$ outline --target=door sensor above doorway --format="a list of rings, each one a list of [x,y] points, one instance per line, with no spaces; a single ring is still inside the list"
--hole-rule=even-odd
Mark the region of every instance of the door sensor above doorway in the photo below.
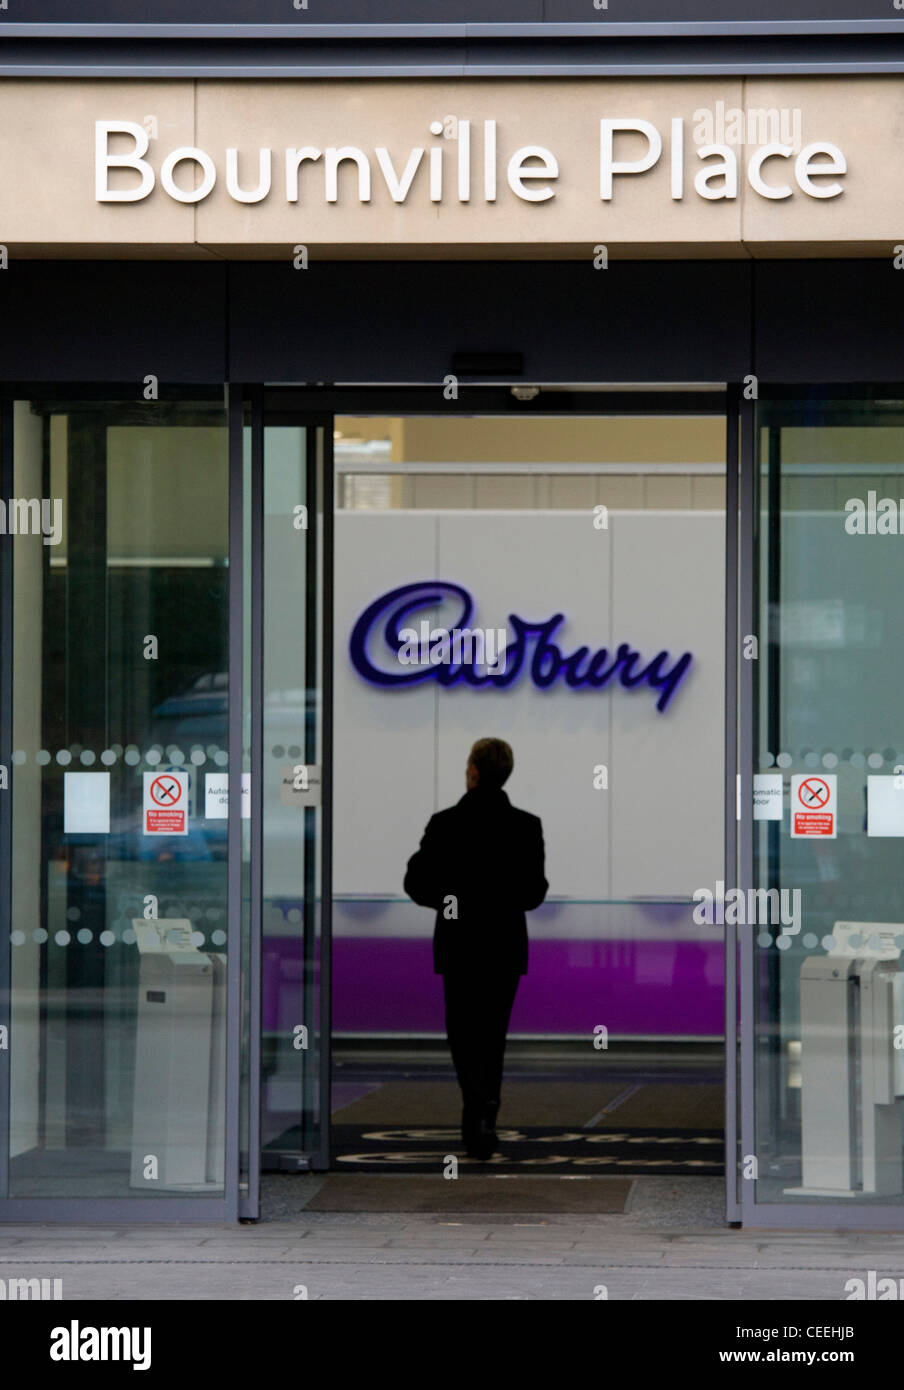
[[[509,378],[523,375],[524,367],[523,354],[506,352],[454,352],[451,361],[451,370],[455,375],[476,376],[482,375]]]

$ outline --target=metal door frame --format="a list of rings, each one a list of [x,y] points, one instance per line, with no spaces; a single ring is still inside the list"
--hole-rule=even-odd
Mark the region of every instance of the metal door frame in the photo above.
[[[309,523],[305,589],[306,633],[314,643],[308,654],[308,668],[313,657],[321,702],[320,915],[318,1003],[318,1089],[320,1122],[315,1147],[294,1165],[292,1171],[326,1171],[330,1164],[330,1108],[332,1064],[331,968],[332,964],[332,826],[334,515],[333,413],[297,405],[282,389],[256,386],[243,389],[243,416],[250,425],[250,449],[247,459],[239,445],[243,465],[250,470],[250,620],[247,646],[250,669],[249,755],[250,759],[249,971],[248,1104],[248,1190],[241,1202],[241,1217],[255,1219],[259,1216],[261,1155],[262,954],[263,860],[263,715],[265,580],[264,509],[264,452],[265,426],[283,424],[305,429],[305,484]],[[321,533],[309,521],[322,517]],[[237,825],[239,812],[231,803],[230,811]],[[307,935],[310,919],[305,913],[303,931]]]
[[[738,881],[738,834],[740,795],[738,732],[739,662],[740,657],[738,592],[740,570],[739,539],[740,389],[732,384],[727,390],[726,408],[724,653],[725,706],[724,713],[724,882]],[[739,1144],[738,1082],[738,934],[736,925],[725,923],[724,928],[724,1036],[725,1120],[724,1149],[726,1219],[729,1224],[741,1224]]]
[[[534,402],[515,401],[509,383],[461,383],[457,401],[445,401],[441,386],[318,387],[233,384],[228,387],[229,663],[229,766],[236,771],[229,788],[226,1144],[225,1190],[222,1198],[97,1198],[0,1199],[0,1220],[112,1220],[120,1207],[123,1218],[136,1221],[257,1219],[260,1213],[262,728],[263,574],[263,433],[265,420],[306,426],[309,449],[322,428],[321,622],[323,662],[321,673],[323,764],[322,777],[319,1089],[321,1122],[318,1146],[310,1156],[312,1170],[326,1170],[330,1164],[332,811],[334,524],[333,418],[335,414],[460,415],[512,416],[541,415],[722,415],[727,422],[726,485],[726,584],[736,575],[738,534],[730,499],[738,497],[736,388],[715,382],[710,390],[646,386],[633,392],[617,385],[601,391],[543,389]],[[731,657],[738,651],[733,604],[726,602],[726,856],[734,840],[735,721],[731,702]],[[134,386],[6,386],[5,398],[133,399]],[[726,1031],[726,1157],[735,1150],[735,1052]],[[240,769],[251,769],[250,854],[244,855]],[[8,677],[12,632],[7,620],[0,635],[0,704]],[[726,950],[726,1029],[732,1021],[732,951]],[[0,846],[9,832],[11,796],[0,797]],[[4,469],[8,476],[13,458],[9,428],[3,434]],[[5,1104],[0,1112],[0,1152],[6,1153],[8,1113]],[[9,929],[9,891],[0,899],[0,925]],[[740,554],[741,589],[751,560],[742,538]],[[726,1200],[730,1220],[734,1199],[728,1175],[735,1169],[726,1161]],[[245,753],[246,690],[250,691],[250,748]],[[8,1078],[4,1055],[0,1053],[0,1101]],[[248,932],[248,978],[243,975],[242,945]],[[745,468],[742,447],[740,501],[743,514]],[[0,1004],[8,1008],[9,1000],[0,980]],[[246,612],[246,582],[250,577],[250,614]],[[243,1099],[243,1051],[248,1091]],[[4,404],[4,424],[11,423],[11,409]],[[192,396],[192,387],[179,386],[177,393]],[[4,585],[4,601],[9,607],[10,585]],[[247,1105],[247,1127],[243,1130],[243,1100]]]

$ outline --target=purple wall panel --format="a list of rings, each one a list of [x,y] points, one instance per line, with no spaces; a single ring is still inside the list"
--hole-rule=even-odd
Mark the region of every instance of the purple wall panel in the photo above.
[[[521,982],[512,1017],[511,1034],[586,1034],[590,1039],[595,1025],[604,1024],[612,1035],[721,1037],[723,1029],[723,951],[721,941],[645,940],[544,939],[531,941],[529,973]],[[342,936],[333,941],[333,1031],[363,1033],[444,1033],[441,978],[433,974],[430,939]],[[268,941],[265,950],[263,1014],[266,1032],[280,1027],[280,981],[296,997],[300,962],[300,942],[288,938]]]

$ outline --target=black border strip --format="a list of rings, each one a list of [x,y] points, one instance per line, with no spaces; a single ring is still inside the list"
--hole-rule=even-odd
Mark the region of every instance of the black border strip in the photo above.
[[[737,785],[738,683],[739,475],[740,388],[732,384],[727,395],[726,415],[725,529],[724,650],[725,671],[724,828],[724,878],[732,885],[737,878]],[[724,935],[725,968],[724,1025],[725,1102],[724,1147],[726,1219],[729,1223],[740,1223],[741,1212],[738,1188],[739,1175],[738,1088],[737,926],[726,924]]]
[[[10,933],[12,922],[12,795],[10,754],[12,745],[13,557],[11,537],[4,536],[0,538],[0,762],[7,770],[8,788],[0,791],[0,1024],[7,1029],[8,1047],[0,1051],[0,1201],[8,1196],[10,1136],[10,1081],[11,1049],[15,1041],[9,1037],[11,1020],[11,958]],[[15,495],[13,476],[13,401],[0,402],[0,494],[6,499]]]

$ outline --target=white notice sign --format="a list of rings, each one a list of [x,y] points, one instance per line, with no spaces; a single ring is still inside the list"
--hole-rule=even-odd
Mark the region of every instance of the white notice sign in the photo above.
[[[205,815],[206,819],[228,818],[229,777],[227,773],[207,773],[205,780]],[[243,819],[250,818],[250,773],[242,773],[241,815]]]
[[[281,774],[281,804],[301,809],[319,806],[321,802],[321,769],[320,765],[288,764],[283,766]]]
[[[754,774],[753,799],[755,820],[770,820],[781,821],[783,817],[783,778],[781,773]]]
[[[110,774],[106,772],[65,772],[64,777],[64,834],[84,833],[108,834],[110,830]]]
[[[899,776],[867,775],[867,833],[869,837],[904,837],[904,777]]]

